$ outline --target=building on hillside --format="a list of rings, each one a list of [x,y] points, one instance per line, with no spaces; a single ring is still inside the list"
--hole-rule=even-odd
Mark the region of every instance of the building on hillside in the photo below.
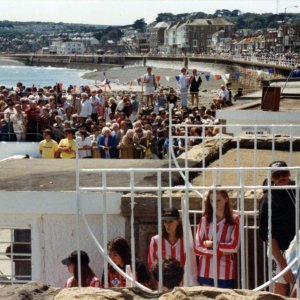
[[[284,24],[279,27],[278,32],[278,39],[279,43],[277,44],[278,52],[283,52],[281,53],[290,52],[294,52],[296,53],[300,51],[300,24],[290,25],[292,24]]]
[[[223,30],[223,39],[224,47],[229,48],[228,42],[231,37],[234,32],[234,24],[222,18],[216,18],[214,19],[201,19],[189,20],[186,22],[179,22],[175,24],[170,25],[166,30],[166,38],[165,43],[168,47],[170,53],[176,52],[177,54],[196,53],[208,53],[211,49],[212,39],[212,35],[217,32]]]
[[[79,41],[75,40],[77,41],[64,41],[60,39],[56,39],[58,40],[53,40],[52,43],[49,48],[49,53],[52,54],[66,55],[73,54],[83,54],[85,51],[85,47],[83,42]]]
[[[208,52],[212,52],[221,53],[224,52],[230,52],[232,39],[231,37],[226,37],[225,32],[224,30],[220,30],[213,34],[212,33],[211,44],[211,51]]]
[[[149,43],[151,53],[161,53],[161,49],[159,48],[165,44],[165,39],[166,29],[168,28],[169,24],[165,22],[158,22],[157,24],[149,29],[150,32]]]
[[[178,28],[185,23],[181,21],[179,22],[173,23],[171,24],[166,28],[164,45],[161,46],[161,50],[163,47],[164,53],[173,54],[177,54],[182,52],[182,51],[181,47],[179,50],[179,46],[182,45],[178,42],[181,41],[181,43],[183,39],[180,36],[181,32],[182,34],[182,29],[178,30]]]

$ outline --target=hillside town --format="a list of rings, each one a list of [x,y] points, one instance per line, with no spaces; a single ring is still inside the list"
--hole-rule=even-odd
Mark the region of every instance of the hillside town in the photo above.
[[[275,15],[268,14],[268,25],[262,23],[261,18],[266,16],[234,11],[221,10],[212,15],[207,15],[200,13],[178,15],[166,14],[159,14],[155,21],[149,24],[145,23],[144,19],[136,20],[134,24],[123,26],[113,26],[53,23],[31,22],[25,23],[4,21],[0,22],[0,52],[21,53],[37,53],[66,55],[73,54],[129,54],[150,54],[167,55],[228,53],[234,55],[254,55],[258,56],[262,55],[273,56],[284,54],[290,58],[297,58],[300,48],[300,21],[299,14],[293,13],[287,13]]]

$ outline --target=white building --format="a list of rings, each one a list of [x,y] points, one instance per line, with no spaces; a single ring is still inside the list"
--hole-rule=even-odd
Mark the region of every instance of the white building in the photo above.
[[[75,40],[76,41],[71,41],[53,40],[52,43],[49,48],[49,52],[53,54],[65,55],[72,54],[83,54],[85,51],[85,46],[83,42]]]

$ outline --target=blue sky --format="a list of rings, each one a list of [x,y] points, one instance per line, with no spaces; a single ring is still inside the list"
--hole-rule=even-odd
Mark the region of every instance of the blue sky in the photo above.
[[[300,13],[300,0],[222,0],[124,0],[0,0],[1,7],[0,14],[0,20],[37,21],[45,21],[112,25],[123,25],[133,23],[136,19],[144,18],[147,23],[154,21],[158,13],[163,12],[170,12],[174,14],[189,12],[202,11],[208,13],[212,13],[219,9],[228,9],[230,10],[239,9],[243,12],[254,12],[259,13],[268,12],[277,13],[275,12],[283,13],[285,10],[290,13],[294,12]],[[298,8],[293,7],[298,5]]]

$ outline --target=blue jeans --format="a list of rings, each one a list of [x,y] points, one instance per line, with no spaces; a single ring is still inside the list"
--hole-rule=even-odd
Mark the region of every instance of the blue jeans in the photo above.
[[[181,103],[181,107],[188,107],[188,88],[181,88],[180,91]]]
[[[224,288],[233,289],[235,284],[235,280],[234,279],[230,280],[224,280],[218,279],[217,286],[219,288]],[[210,278],[198,277],[198,281],[200,285],[203,285],[214,286],[214,279]]]

